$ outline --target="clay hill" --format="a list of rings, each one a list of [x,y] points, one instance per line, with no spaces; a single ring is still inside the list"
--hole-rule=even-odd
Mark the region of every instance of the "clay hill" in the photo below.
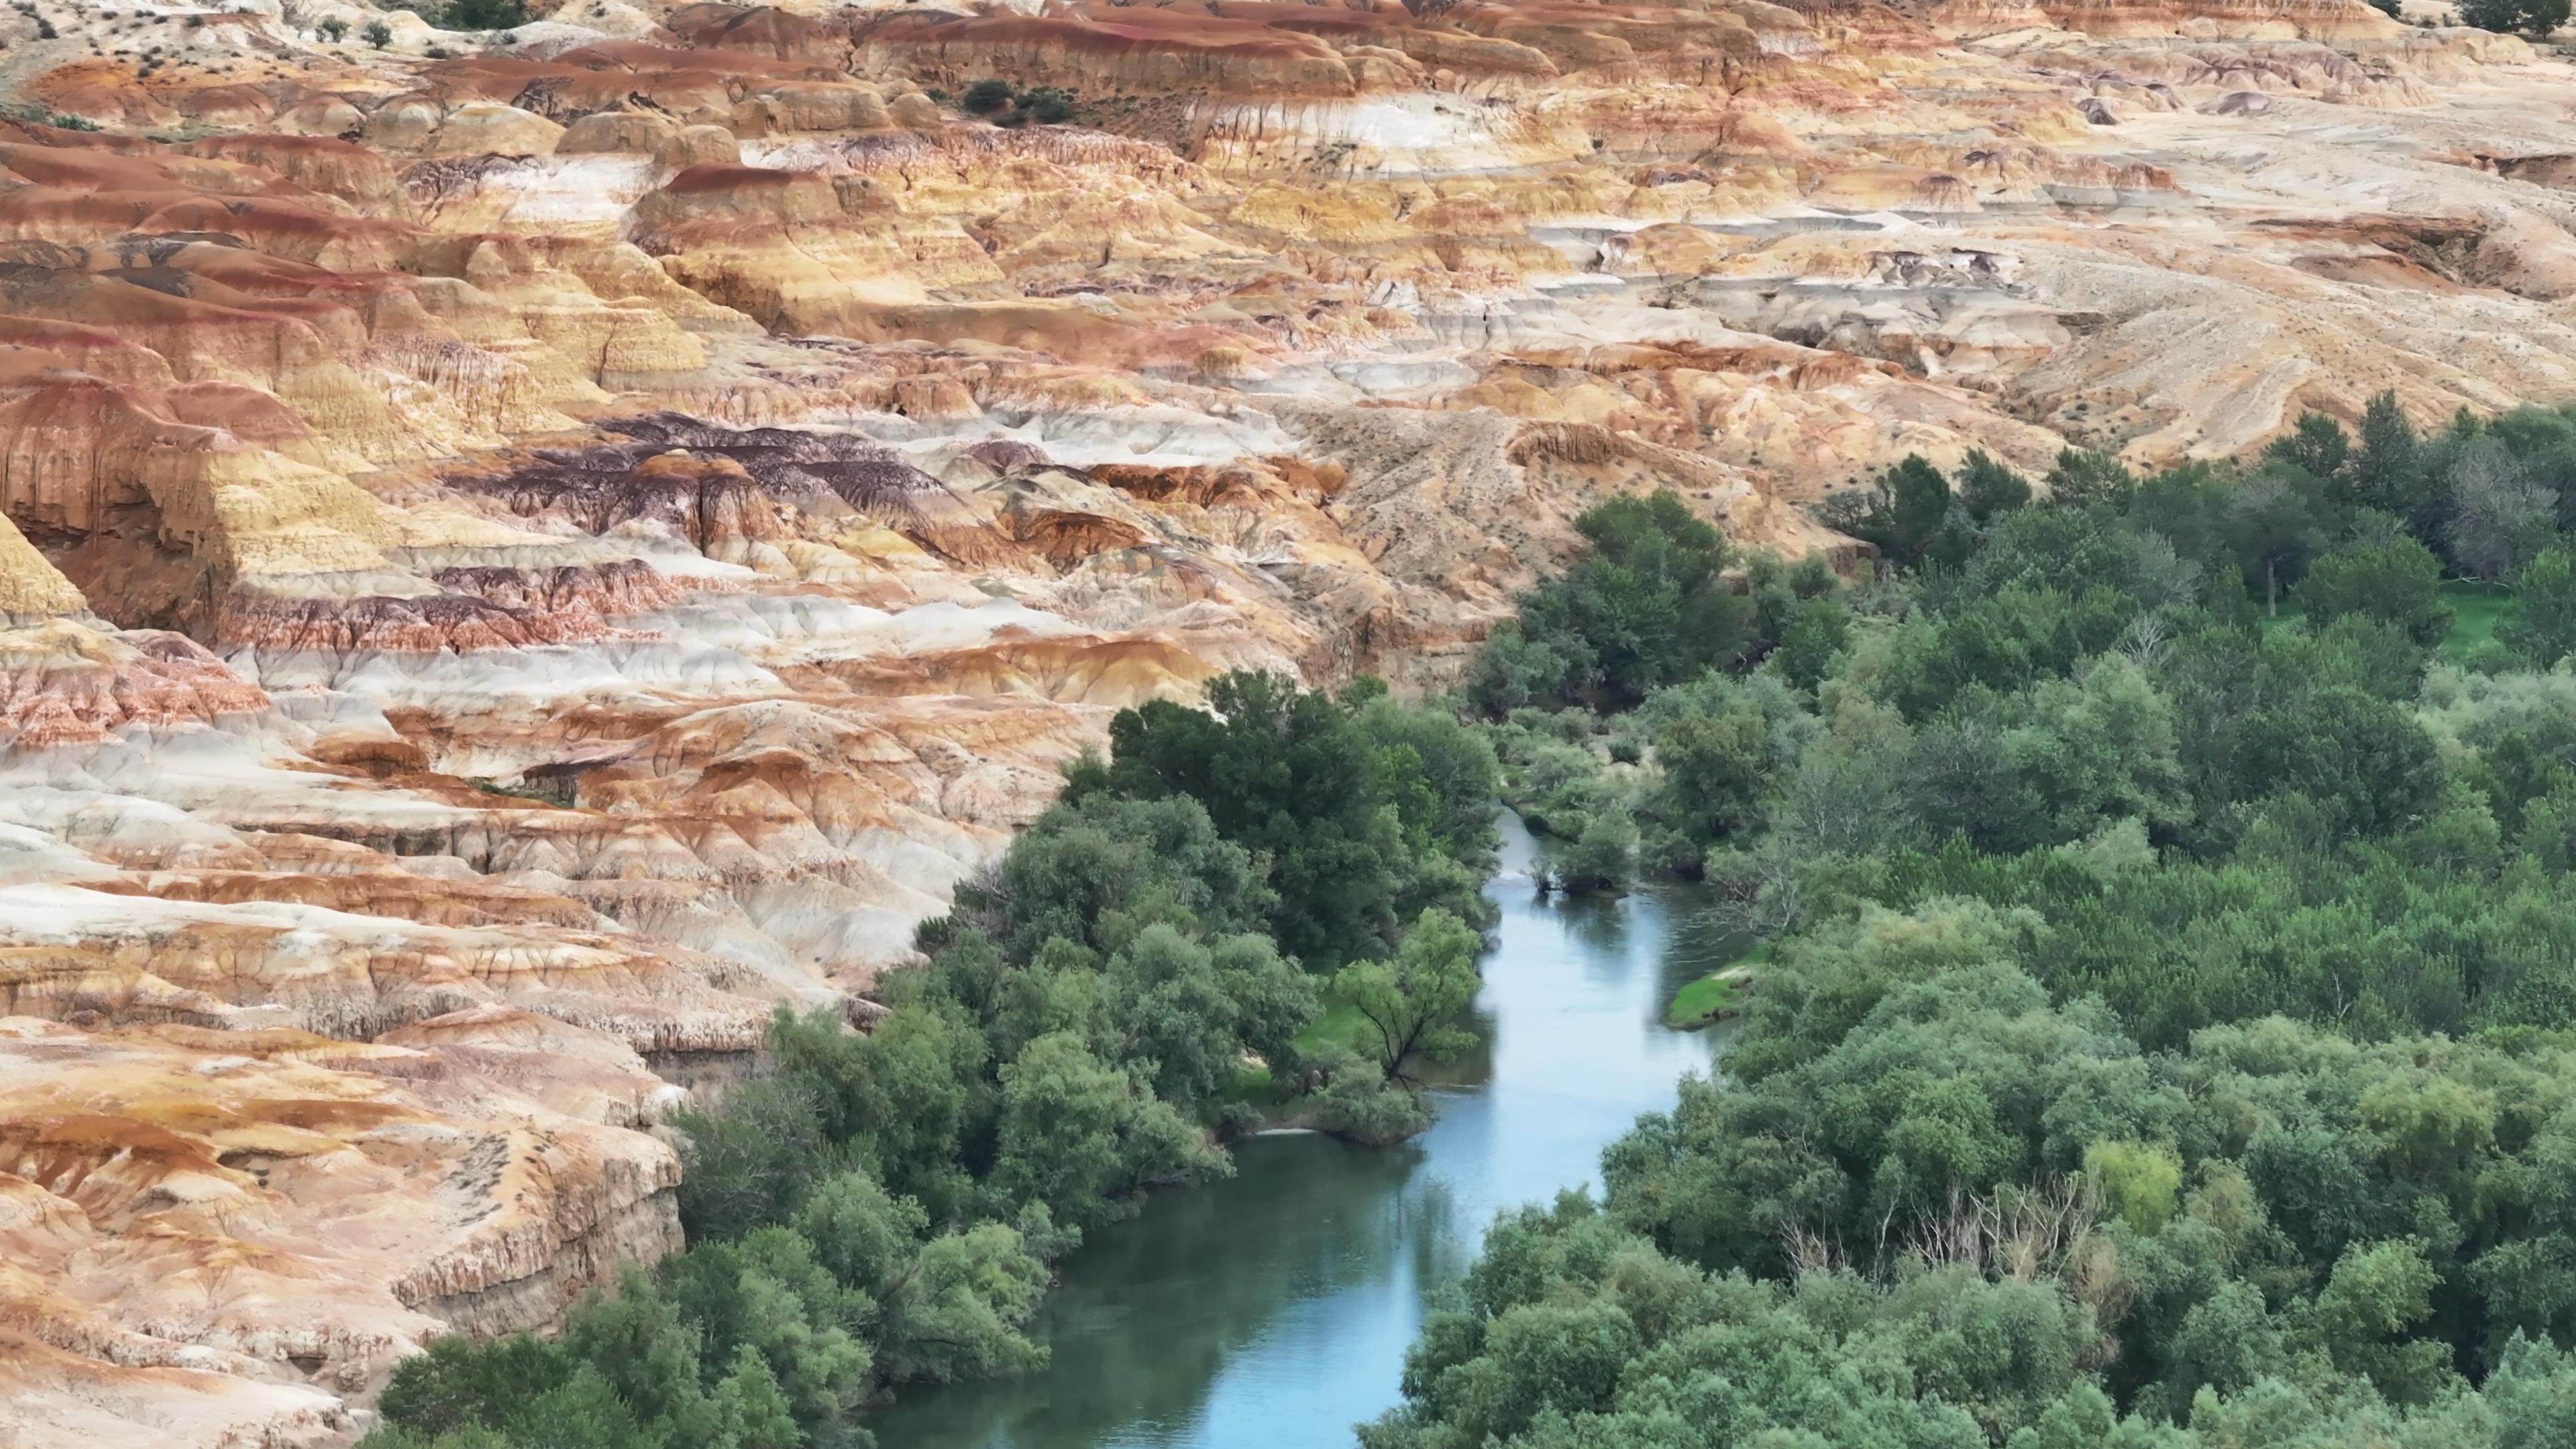
[[[1116,708],[1241,666],[1439,686],[1606,493],[1672,486],[1743,541],[1797,553],[1834,545],[1803,505],[1904,455],[1984,448],[2034,470],[2070,441],[2153,462],[2242,451],[2308,407],[2348,416],[2386,387],[2423,419],[2576,393],[2576,69],[2513,38],[2392,21],[2357,0],[1420,0],[742,6],[572,0],[510,31],[465,33],[335,0],[131,4],[21,0],[0,25],[0,833],[0,1446],[293,1446],[346,1441],[393,1361],[436,1333],[546,1326],[616,1263],[673,1247],[676,1155],[651,1129],[692,1084],[736,1069],[776,1002],[851,1011],[962,877],[996,855]]]

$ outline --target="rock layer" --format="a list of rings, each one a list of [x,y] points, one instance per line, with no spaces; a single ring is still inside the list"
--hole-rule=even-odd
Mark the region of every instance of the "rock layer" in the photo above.
[[[1987,451],[2034,472],[2072,442],[2155,464],[2255,447],[2309,407],[2349,417],[2385,388],[2421,419],[2576,395],[2574,69],[2512,38],[2396,25],[2357,0],[1813,0],[1043,3],[785,10],[724,4],[564,6],[513,32],[454,36],[397,11],[383,48],[328,40],[347,6],[299,0],[203,15],[36,5],[0,17],[15,108],[0,128],[0,1371],[16,1444],[329,1444],[355,1433],[389,1364],[434,1332],[547,1327],[623,1259],[670,1250],[676,1159],[655,1124],[684,1093],[647,1067],[746,1053],[779,1003],[849,1013],[962,879],[994,858],[1115,709],[1245,667],[1445,688],[1520,590],[1574,554],[1573,517],[1605,495],[1670,487],[1746,545],[1852,556],[1803,506],[1904,456]]]

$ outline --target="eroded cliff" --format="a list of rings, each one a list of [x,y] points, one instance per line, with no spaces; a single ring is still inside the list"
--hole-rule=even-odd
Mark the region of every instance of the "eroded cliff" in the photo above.
[[[673,1247],[677,1158],[652,1131],[688,1061],[749,1049],[779,1002],[851,1010],[924,919],[1039,810],[1114,709],[1244,666],[1440,686],[1606,492],[1673,487],[1743,541],[1796,553],[1835,545],[1803,505],[1904,455],[1987,450],[2036,470],[2070,441],[2156,462],[2242,451],[2309,407],[2347,416],[2388,387],[2419,417],[2576,396],[2576,71],[2515,39],[2398,25],[2356,0],[2064,4],[1286,0],[760,8],[575,0],[516,30],[463,35],[332,0],[122,11],[38,1],[0,20],[0,452],[0,1378],[1,1444],[307,1444],[346,1439],[391,1363],[435,1331],[544,1327],[623,1259]]]

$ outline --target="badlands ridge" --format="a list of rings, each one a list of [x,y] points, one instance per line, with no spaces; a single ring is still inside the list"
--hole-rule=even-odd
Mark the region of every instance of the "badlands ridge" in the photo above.
[[[674,1247],[676,1155],[649,1129],[690,1084],[728,1071],[782,1000],[850,1010],[962,876],[996,855],[1115,708],[1243,665],[1438,687],[1605,492],[1672,486],[1749,544],[1834,549],[1804,505],[1914,450],[1946,462],[1977,446],[2037,471],[2068,441],[2154,462],[2242,451],[2307,407],[2350,416],[2388,387],[2422,420],[2576,393],[2576,69],[2517,39],[2395,22],[2355,0],[1681,0],[1424,0],[815,9],[575,0],[513,31],[461,35],[337,1],[20,1],[0,24],[0,638],[0,1445],[328,1445],[353,1436],[392,1362],[437,1332],[545,1326],[620,1260]],[[1040,118],[967,112],[977,80],[1005,81]]]

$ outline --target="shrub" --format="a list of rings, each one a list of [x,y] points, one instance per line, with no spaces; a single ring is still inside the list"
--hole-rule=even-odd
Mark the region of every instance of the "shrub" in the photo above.
[[[1625,813],[1607,812],[1592,818],[1559,863],[1561,879],[1568,890],[1580,892],[1599,891],[1616,892],[1624,890],[1634,873],[1638,839],[1638,828]]]
[[[493,30],[513,28],[525,23],[528,17],[523,0],[451,0],[442,15],[445,28],[457,30]]]
[[[1021,94],[1018,99],[1019,109],[1028,115],[1030,119],[1043,124],[1061,124],[1072,119],[1075,113],[1074,100],[1070,93],[1058,88],[1038,88]]]
[[[987,78],[973,82],[961,96],[961,104],[967,111],[977,114],[990,114],[1000,111],[1011,104],[1013,93],[1008,83],[995,78]]]

